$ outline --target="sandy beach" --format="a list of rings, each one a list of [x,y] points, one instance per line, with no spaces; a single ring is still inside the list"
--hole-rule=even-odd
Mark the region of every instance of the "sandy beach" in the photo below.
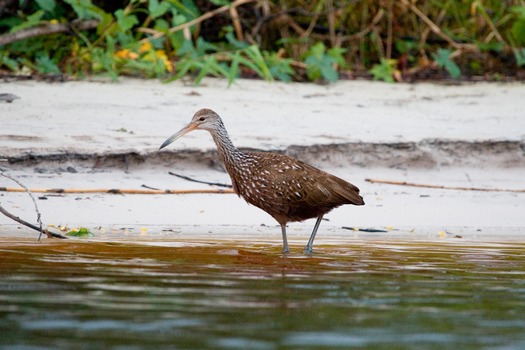
[[[443,186],[509,190],[525,190],[525,120],[523,116],[525,85],[521,83],[506,84],[486,83],[450,85],[436,84],[392,84],[364,81],[343,81],[330,85],[274,83],[252,80],[239,80],[228,89],[226,80],[207,79],[199,86],[178,82],[167,84],[152,80],[122,79],[116,83],[101,81],[54,83],[20,81],[0,83],[0,93],[10,93],[20,97],[10,103],[0,102],[0,168],[17,177],[29,188],[103,188],[139,189],[143,186],[162,189],[207,189],[211,187],[170,176],[169,171],[208,181],[229,183],[229,179],[218,161],[212,140],[206,132],[194,132],[159,152],[158,147],[169,136],[186,124],[197,109],[208,107],[221,115],[233,141],[240,148],[282,152],[303,160],[346,179],[359,187],[366,202],[364,207],[345,206],[332,211],[321,226],[318,239],[364,235],[404,234],[423,239],[444,239],[458,236],[475,239],[521,239],[525,229],[525,193],[506,191],[477,191],[423,188],[371,183],[364,179],[381,179]],[[261,237],[281,240],[278,225],[271,217],[232,194],[154,195],[117,195],[97,194],[39,194],[38,204],[44,224],[95,227],[105,233],[127,228],[136,234],[220,235]],[[35,217],[32,203],[25,193],[2,192],[0,199],[2,205],[28,221]],[[290,224],[290,238],[306,241],[314,221]],[[19,226],[3,215],[0,219],[0,231],[9,235]],[[341,227],[385,229],[388,233],[371,233],[347,230]],[[1,187],[18,187],[15,183],[3,178]]]

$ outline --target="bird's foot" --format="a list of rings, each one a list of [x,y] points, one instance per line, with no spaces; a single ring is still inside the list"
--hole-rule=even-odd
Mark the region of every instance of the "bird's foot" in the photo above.
[[[283,248],[282,251],[283,254],[289,254],[290,252],[289,248],[287,247],[285,248]]]
[[[313,254],[313,250],[312,247],[307,245],[304,249],[303,252],[304,254],[308,255]]]

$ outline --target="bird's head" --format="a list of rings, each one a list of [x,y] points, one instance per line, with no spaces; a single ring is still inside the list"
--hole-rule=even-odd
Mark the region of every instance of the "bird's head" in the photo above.
[[[210,132],[214,132],[220,129],[222,122],[220,118],[217,113],[210,109],[201,109],[195,113],[190,123],[174,134],[165,141],[160,147],[161,149],[167,146],[184,135],[194,130],[206,130]]]

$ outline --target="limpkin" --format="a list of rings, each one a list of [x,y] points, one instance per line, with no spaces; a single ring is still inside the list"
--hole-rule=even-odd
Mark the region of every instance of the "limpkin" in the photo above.
[[[236,148],[230,139],[222,121],[218,114],[209,109],[201,109],[195,113],[190,123],[166,140],[159,148],[162,149],[189,132],[199,129],[209,131],[217,147],[219,155],[224,164],[231,179],[234,191],[249,203],[263,210],[272,216],[281,226],[284,254],[289,252],[285,225],[289,222],[301,221],[312,218],[317,218],[313,231],[304,250],[307,254],[312,252],[314,238],[324,215],[333,209],[345,204],[364,205],[363,199],[359,194],[359,189],[349,182],[321,170],[301,161],[279,154],[267,152],[244,152]]]

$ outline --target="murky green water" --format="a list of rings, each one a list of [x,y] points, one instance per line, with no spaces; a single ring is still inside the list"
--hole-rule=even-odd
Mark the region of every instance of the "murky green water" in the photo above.
[[[203,348],[226,349],[318,349],[347,348],[382,349],[525,349],[525,243],[487,244],[364,240],[343,246],[317,246],[319,252],[311,258],[297,253],[283,258],[277,245],[254,245],[247,242],[214,242],[206,244],[168,242],[158,245],[48,240],[41,242],[1,238],[0,246],[0,349],[134,349]]]

